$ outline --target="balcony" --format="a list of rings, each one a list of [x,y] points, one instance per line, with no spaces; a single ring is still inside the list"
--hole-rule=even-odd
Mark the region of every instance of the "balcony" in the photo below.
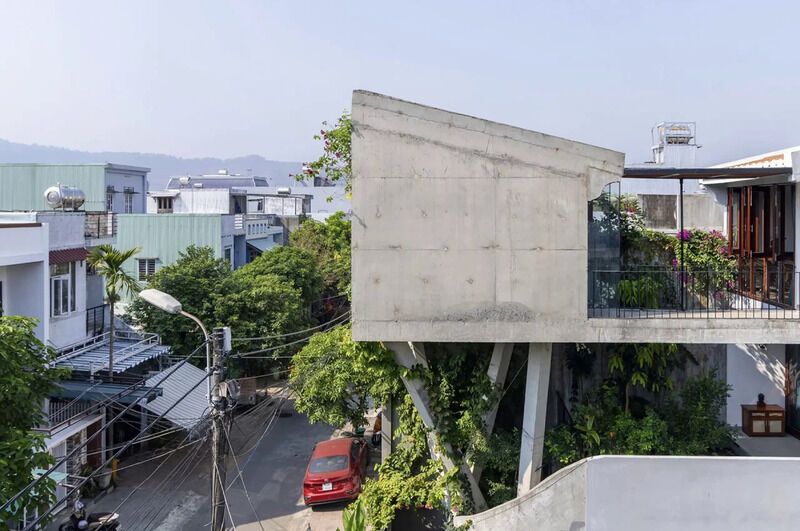
[[[595,270],[589,272],[588,307],[588,318],[657,319],[704,318],[725,319],[799,319],[800,315],[796,303],[796,294],[798,275],[792,268],[779,265],[766,269],[756,276],[749,270],[723,272],[708,270],[685,271],[659,268],[630,270]]]
[[[110,332],[105,332],[65,347],[59,350],[55,365],[70,368],[73,372],[88,373],[91,378],[108,371]],[[114,360],[113,373],[122,373],[148,360],[167,354],[170,348],[160,344],[160,337],[156,334],[144,334],[136,332],[117,329],[114,333]]]
[[[93,243],[106,243],[107,241],[116,237],[117,229],[117,223],[116,214],[109,212],[85,212],[85,221],[84,234],[86,239],[93,240],[101,240]]]

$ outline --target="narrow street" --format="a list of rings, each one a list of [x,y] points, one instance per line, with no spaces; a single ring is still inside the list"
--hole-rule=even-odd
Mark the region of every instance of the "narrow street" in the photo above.
[[[344,505],[333,505],[313,510],[305,507],[302,501],[302,483],[306,465],[315,442],[330,438],[335,431],[329,426],[310,424],[305,416],[294,411],[292,401],[286,400],[282,410],[290,416],[275,416],[271,427],[262,440],[257,442],[274,412],[272,407],[263,408],[251,415],[241,414],[242,422],[235,422],[230,432],[234,448],[240,453],[258,444],[252,454],[239,455],[236,460],[243,471],[244,487],[237,477],[237,466],[233,457],[228,458],[227,483],[232,485],[227,492],[228,511],[237,530],[331,531],[342,527],[341,514]],[[87,511],[118,511],[124,530],[153,531],[201,530],[208,527],[210,516],[209,478],[210,462],[207,443],[201,442],[175,452],[163,460],[159,459],[121,470],[118,489],[94,503],[87,504]],[[153,456],[148,453],[120,463],[121,469]],[[47,529],[56,529],[69,515],[63,511]],[[131,494],[143,480],[142,486]]]

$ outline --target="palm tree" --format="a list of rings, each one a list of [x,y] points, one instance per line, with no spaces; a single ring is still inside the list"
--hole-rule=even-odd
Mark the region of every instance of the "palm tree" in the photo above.
[[[131,294],[139,291],[140,287],[136,279],[123,269],[123,264],[139,252],[140,248],[136,247],[123,251],[118,250],[106,243],[93,249],[87,259],[89,263],[105,280],[105,293],[107,302],[110,306],[109,341],[109,364],[108,369],[109,381],[113,381],[114,341],[114,304],[120,300],[120,295],[126,292]]]

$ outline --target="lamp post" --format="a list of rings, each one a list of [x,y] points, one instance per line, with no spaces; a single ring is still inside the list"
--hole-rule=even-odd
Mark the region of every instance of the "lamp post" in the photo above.
[[[212,531],[224,531],[225,502],[224,495],[226,471],[225,466],[226,447],[224,443],[224,428],[226,420],[226,401],[220,397],[220,388],[224,383],[224,350],[225,336],[229,337],[229,329],[215,329],[213,341],[214,353],[213,367],[211,357],[211,343],[208,332],[199,318],[183,310],[180,302],[170,295],[155,289],[144,289],[138,295],[146,302],[159,309],[171,314],[179,314],[192,320],[201,328],[206,340],[206,369],[208,388],[207,398],[212,414],[212,460],[213,464],[211,475],[212,517],[211,527]]]
[[[212,407],[211,394],[212,389],[210,376],[211,370],[211,344],[208,332],[201,320],[197,317],[183,310],[180,302],[170,295],[157,289],[146,289],[139,292],[139,297],[149,304],[169,314],[178,314],[188,318],[196,323],[204,334],[205,341],[206,361],[206,372],[209,377],[207,380],[207,400]]]

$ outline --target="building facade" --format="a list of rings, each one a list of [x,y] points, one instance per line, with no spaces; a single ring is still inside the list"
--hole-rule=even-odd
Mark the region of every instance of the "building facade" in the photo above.
[[[82,190],[86,196],[85,209],[89,211],[103,211],[119,213],[145,213],[145,198],[147,190],[147,178],[148,168],[106,163],[88,164],[58,164],[6,163],[0,165],[0,210],[46,210],[47,206],[42,195],[46,189],[59,184]]]

